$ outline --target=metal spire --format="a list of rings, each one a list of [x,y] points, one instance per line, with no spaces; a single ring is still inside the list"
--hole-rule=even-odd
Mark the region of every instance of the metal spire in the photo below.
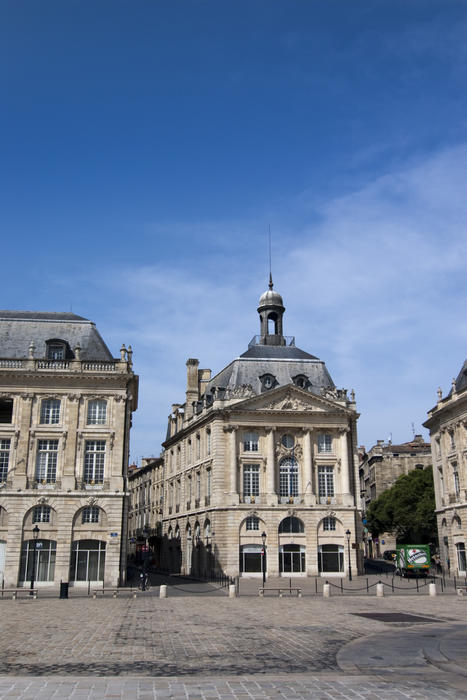
[[[271,236],[270,223],[269,226],[269,269],[270,267],[269,274],[269,289],[272,290],[273,288],[272,272],[271,253]]]

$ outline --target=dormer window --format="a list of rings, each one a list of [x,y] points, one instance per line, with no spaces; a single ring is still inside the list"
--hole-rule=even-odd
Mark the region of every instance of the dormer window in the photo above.
[[[265,374],[260,377],[259,378],[261,382],[262,386],[262,390],[266,390],[266,391],[271,389],[277,384],[276,379],[273,375],[269,374]]]
[[[308,379],[305,375],[301,374],[294,377],[293,376],[293,381],[296,386],[303,389],[307,389],[310,383]]]
[[[47,359],[55,361],[59,361],[67,359],[71,359],[73,355],[66,341],[59,339],[50,339],[46,341],[47,350],[46,355]]]

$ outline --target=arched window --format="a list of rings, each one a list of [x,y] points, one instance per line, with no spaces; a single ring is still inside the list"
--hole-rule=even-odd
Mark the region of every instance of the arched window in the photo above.
[[[304,375],[298,375],[292,378],[295,385],[299,387],[299,388],[306,389],[309,383],[309,382],[308,378]]]
[[[295,441],[293,435],[289,433],[287,433],[282,436],[281,441],[282,445],[286,448],[289,449],[293,448]]]
[[[279,476],[280,498],[286,498],[294,497],[298,496],[298,465],[295,459],[291,457],[287,457],[282,460],[279,467]]]
[[[279,526],[279,534],[304,533],[304,525],[302,521],[298,518],[294,516],[289,516],[282,520]]]
[[[272,375],[268,373],[263,375],[259,378],[261,382],[263,390],[267,390],[271,389],[275,386],[276,382],[276,378]]]
[[[96,425],[105,424],[107,419],[107,401],[102,399],[98,399],[94,400],[90,400],[88,403],[87,420],[87,425]]]

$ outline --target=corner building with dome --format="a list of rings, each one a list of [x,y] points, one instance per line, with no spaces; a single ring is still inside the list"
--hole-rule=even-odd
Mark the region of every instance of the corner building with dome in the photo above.
[[[268,576],[344,576],[348,574],[350,553],[352,572],[361,571],[360,522],[358,490],[357,415],[354,392],[336,388],[323,361],[296,346],[294,339],[283,334],[284,304],[270,277],[269,288],[261,297],[259,304],[260,334],[252,339],[247,350],[213,377],[208,369],[200,369],[198,359],[188,359],[185,404],[173,404],[169,419],[159,486],[164,494],[159,503],[162,520],[159,545],[160,566],[172,572],[204,577],[222,573],[229,576],[261,577],[263,565]]]

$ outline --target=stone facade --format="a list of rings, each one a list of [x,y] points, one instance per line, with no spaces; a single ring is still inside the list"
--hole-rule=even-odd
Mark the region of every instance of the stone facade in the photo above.
[[[131,416],[137,405],[138,378],[133,374],[131,348],[122,347],[119,360],[113,358],[93,323],[72,313],[0,311],[0,578],[7,587],[29,585],[31,577],[38,586],[53,585],[65,580],[72,585],[101,584],[115,585],[124,582],[127,538],[125,530],[128,494],[126,488]]]
[[[162,566],[168,570],[204,576],[217,572],[232,576],[261,576],[263,565],[271,576],[346,575],[349,567],[348,554],[354,571],[361,568],[359,503],[358,496],[357,415],[354,393],[336,389],[323,362],[295,346],[294,339],[282,335],[283,302],[270,281],[269,290],[259,299],[260,335],[254,337],[247,350],[214,377],[194,359],[187,360],[186,403],[172,405],[164,449],[164,490],[161,552]],[[262,548],[265,534],[266,554]]]
[[[158,558],[163,497],[163,469],[164,463],[162,458],[143,458],[141,467],[132,466],[129,472],[128,486],[130,494],[130,499],[128,523],[128,530],[129,544],[128,551],[130,560],[139,564],[148,562],[156,566],[161,565]]]
[[[428,413],[428,419],[424,424],[430,431],[434,478],[436,506],[440,551],[442,565],[456,575],[467,575],[466,556],[467,528],[467,359],[457,378],[452,380],[451,392],[443,399],[441,389],[438,390],[438,402]]]
[[[399,477],[406,474],[415,469],[431,468],[432,463],[430,443],[425,443],[421,435],[415,435],[412,441],[400,444],[393,444],[380,439],[367,453],[364,447],[359,448],[360,458],[360,489],[361,505],[363,512],[367,510],[371,502],[392,486]],[[390,533],[382,533],[376,542],[372,542],[370,533],[364,527],[365,552],[367,556],[379,556],[385,549],[396,549],[396,538]]]

